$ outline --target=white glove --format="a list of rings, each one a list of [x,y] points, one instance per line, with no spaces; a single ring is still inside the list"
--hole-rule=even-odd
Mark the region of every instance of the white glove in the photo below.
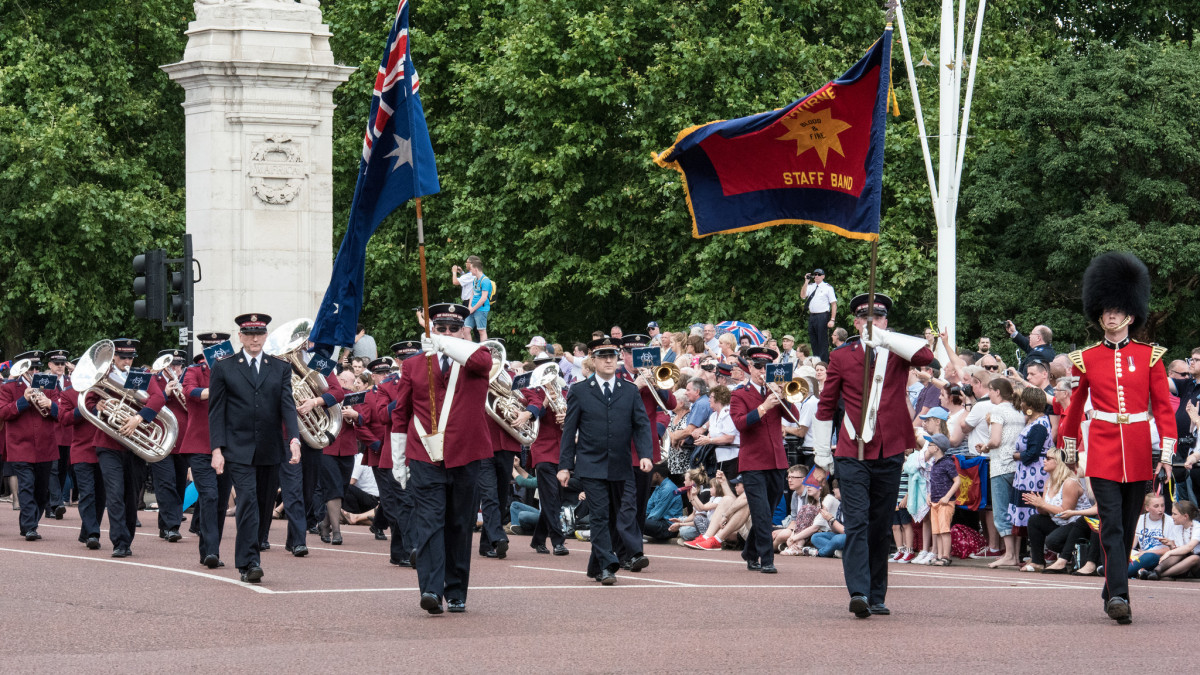
[[[430,354],[437,354],[438,350],[430,337],[422,337],[421,340],[422,352]]]
[[[916,337],[890,331],[877,327],[872,327],[870,337],[864,325],[861,335],[862,343],[870,348],[882,347],[908,361],[922,348],[928,346],[923,338]]]
[[[480,344],[464,339],[434,334],[431,340],[436,350],[462,365],[466,364],[473,354],[481,348]]]
[[[390,435],[393,466],[392,470],[394,478],[398,481],[402,488],[405,489],[409,478],[409,470],[406,464],[406,438],[407,434],[399,433],[393,433]]]
[[[1161,442],[1160,462],[1167,464],[1171,464],[1173,460],[1177,439],[1165,438]]]
[[[833,428],[833,420],[820,420],[814,419],[806,435],[813,437],[814,460],[817,465],[832,475],[834,468],[834,461],[831,451],[831,443]]]

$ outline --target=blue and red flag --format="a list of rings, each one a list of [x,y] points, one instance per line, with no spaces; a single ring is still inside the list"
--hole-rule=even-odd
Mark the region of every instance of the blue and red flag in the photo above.
[[[411,57],[408,32],[409,1],[400,0],[376,77],[356,186],[347,230],[334,262],[331,280],[316,317],[310,339],[319,345],[353,345],[362,302],[366,245],[379,224],[396,208],[411,199],[438,192],[440,188],[434,156],[419,94],[419,79]]]
[[[987,456],[970,457],[961,455],[954,455],[960,482],[959,492],[956,498],[956,506],[970,510],[977,510],[989,507],[989,462]]]
[[[657,164],[681,171],[696,238],[721,233],[744,232],[782,224],[812,225],[851,238],[867,240],[878,239],[884,148],[884,125],[889,99],[892,32],[890,26],[863,58],[842,76],[802,99],[771,112],[689,128],[679,134],[674,145],[653,158]]]

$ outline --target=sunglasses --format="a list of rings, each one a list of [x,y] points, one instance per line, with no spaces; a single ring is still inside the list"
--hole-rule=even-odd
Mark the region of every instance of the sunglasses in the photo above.
[[[1000,367],[997,365],[991,365],[989,366],[984,366],[982,367],[986,370],[993,371],[998,371]]]
[[[448,333],[457,332],[460,327],[451,325],[443,324],[435,324],[433,328],[435,332],[440,333]]]
[[[709,372],[713,372],[718,368],[714,365],[708,364],[710,365],[703,365],[701,366],[702,370]]]
[[[1190,374],[1186,371],[1171,371],[1171,375],[1178,378],[1185,378]]]

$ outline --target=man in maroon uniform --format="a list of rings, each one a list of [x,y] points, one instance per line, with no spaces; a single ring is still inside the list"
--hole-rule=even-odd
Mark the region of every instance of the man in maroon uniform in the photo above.
[[[232,487],[232,476],[228,473],[217,474],[212,466],[209,427],[209,384],[211,376],[211,365],[202,354],[194,366],[187,369],[183,374],[182,389],[187,399],[188,425],[176,452],[188,461],[198,496],[193,515],[193,524],[198,535],[200,563],[211,569],[221,566],[219,550],[226,518],[225,514]],[[205,349],[217,346],[230,339],[230,334],[221,332],[200,333],[197,338]]]
[[[1131,253],[1111,252],[1095,257],[1084,274],[1082,296],[1085,315],[1104,330],[1103,342],[1069,354],[1079,384],[1059,431],[1069,461],[1073,461],[1079,442],[1085,402],[1090,399],[1092,407],[1086,444],[1087,464],[1086,470],[1099,512],[1106,581],[1102,593],[1107,615],[1121,624],[1132,623],[1127,580],[1127,566],[1138,519],[1154,465],[1149,417],[1153,417],[1161,442],[1159,470],[1168,473],[1177,440],[1166,371],[1161,361],[1165,348],[1130,340],[1129,333],[1143,325],[1149,313],[1150,277],[1145,265]]]
[[[471,540],[476,512],[476,496],[482,461],[494,456],[483,413],[493,359],[489,350],[464,338],[463,324],[469,313],[466,307],[452,303],[441,303],[430,306],[434,335],[422,344],[426,355],[404,361],[392,418],[391,433],[393,472],[400,485],[412,492],[415,560],[421,594],[420,607],[431,614],[443,613],[443,596],[452,613],[464,612],[469,582]],[[432,364],[437,422],[435,434],[431,412],[429,368]]]
[[[839,482],[846,543],[843,555],[844,576],[851,597],[850,610],[859,618],[891,613],[885,603],[887,587],[887,564],[892,517],[896,504],[905,449],[917,447],[907,403],[906,385],[910,367],[923,367],[935,358],[922,338],[886,331],[892,300],[884,294],[874,294],[873,330],[867,335],[869,301],[866,293],[853,298],[850,305],[856,331],[862,334],[831,353],[826,381],[811,430],[816,464],[835,473]],[[834,460],[830,450],[833,418],[840,399],[845,411]],[[869,364],[871,375],[869,392],[863,393],[864,364]],[[867,406],[866,425],[861,429],[863,404]]]
[[[167,408],[175,415],[178,425],[178,435],[170,456],[149,466],[154,481],[155,493],[158,503],[158,515],[159,537],[170,542],[178,542],[182,537],[179,530],[182,519],[182,496],[187,483],[188,461],[179,451],[186,433],[189,417],[187,408],[179,400],[178,393],[182,393],[181,382],[186,356],[184,350],[162,350],[157,356],[162,357],[168,355],[172,357],[171,363],[155,375],[156,382],[164,393]]]
[[[548,405],[546,387],[559,388],[557,381],[544,386],[536,386],[522,390],[528,402],[527,409],[531,416],[540,420],[539,432],[530,449],[531,460],[538,487],[539,506],[541,514],[533,533],[530,545],[537,553],[551,553],[545,544],[548,536],[555,556],[569,555],[561,523],[561,487],[557,479],[558,465],[561,448],[562,424],[565,418],[565,411],[557,413]],[[565,404],[566,393],[558,388],[558,398]]]
[[[100,525],[105,506],[105,494],[96,453],[96,435],[103,433],[83,416],[79,409],[79,392],[69,387],[63,391],[59,401],[59,426],[66,429],[66,437],[70,439],[69,455],[78,493],[78,511],[81,522],[79,541],[91,550],[100,549]]]
[[[43,352],[31,351],[17,356],[13,361],[30,360],[30,366],[26,373],[0,386],[0,421],[4,421],[4,433],[6,437],[7,459],[17,479],[20,508],[19,524],[20,534],[30,541],[41,539],[37,529],[41,517],[48,507],[51,465],[59,456],[55,422],[58,415],[57,403],[47,393],[30,387],[32,377],[39,373]]]
[[[68,477],[72,474],[70,452],[73,437],[72,428],[61,425],[56,425],[56,440],[59,451],[58,460],[51,465],[49,508],[46,515],[61,520],[66,511],[66,504],[70,499],[70,493],[66,489]],[[71,379],[66,373],[66,367],[69,357],[69,351],[62,349],[56,349],[45,352],[47,372],[56,376],[58,381],[56,390],[48,395],[60,405],[67,391],[71,389]],[[76,486],[78,481],[72,481]]]
[[[777,352],[764,347],[750,347],[745,352],[744,359],[749,370],[750,382],[734,391],[730,403],[730,416],[741,437],[739,466],[751,519],[751,531],[742,554],[749,570],[772,574],[778,572],[773,564],[774,552],[772,544],[772,515],[784,492],[785,474],[788,465],[783,443],[781,404],[786,405],[793,419],[799,414],[793,404],[784,402],[765,383],[765,368],[777,358]]]

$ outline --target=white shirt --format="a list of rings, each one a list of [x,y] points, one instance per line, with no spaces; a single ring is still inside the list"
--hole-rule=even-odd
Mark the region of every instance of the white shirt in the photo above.
[[[603,379],[597,374],[595,377],[597,386],[599,386],[602,394],[604,393],[604,388],[607,384],[610,394],[615,393],[615,376],[612,378],[607,380]]]
[[[471,301],[473,297],[473,286],[475,281],[474,274],[467,272],[458,277],[458,282],[461,287],[461,291],[460,295],[461,299],[466,306],[470,307]]]
[[[836,303],[836,297],[831,285],[824,282],[818,284],[808,284],[806,298],[811,297],[811,302],[809,306],[810,313],[816,314],[830,311],[831,304]]]
[[[714,338],[705,342],[705,349],[709,352],[719,356],[721,352],[720,346],[718,338],[714,337]]]
[[[559,360],[558,365],[560,372],[566,382],[573,383],[582,379],[582,359],[577,357],[574,363],[569,361],[565,356]]]
[[[362,464],[363,453],[355,454],[352,477],[357,487],[367,493],[375,497],[379,497],[379,490],[371,468]]]
[[[802,426],[811,429],[819,401],[818,397],[810,395],[798,406],[797,426]],[[802,443],[803,447],[812,447],[812,442],[806,435]]]
[[[965,419],[966,424],[972,428],[967,437],[968,448],[971,452],[975,452],[978,445],[986,446],[990,439],[990,429],[987,421],[987,417],[994,406],[989,400],[979,400],[972,406]]]
[[[708,421],[708,434],[709,438],[720,436],[733,436],[733,440],[728,444],[717,446],[716,451],[716,460],[721,463],[738,457],[740,442],[740,434],[733,423],[727,406],[719,412],[712,413]]]

